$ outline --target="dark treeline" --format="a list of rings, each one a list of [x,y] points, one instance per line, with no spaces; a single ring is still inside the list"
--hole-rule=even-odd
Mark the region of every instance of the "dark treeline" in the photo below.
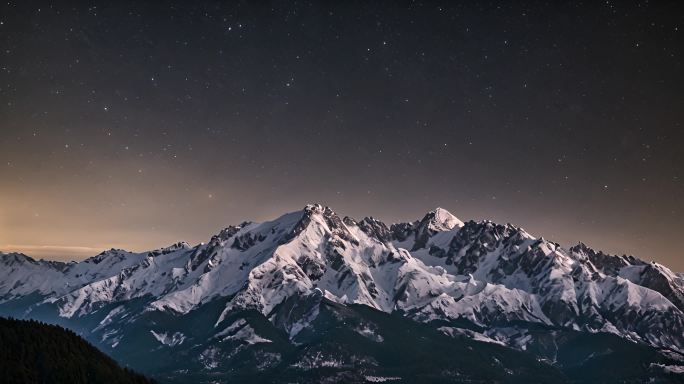
[[[21,320],[0,318],[0,381],[3,383],[32,384],[68,383],[72,384],[87,383],[154,383],[154,381],[125,368],[121,368],[115,361],[71,331],[61,327],[31,320]]]

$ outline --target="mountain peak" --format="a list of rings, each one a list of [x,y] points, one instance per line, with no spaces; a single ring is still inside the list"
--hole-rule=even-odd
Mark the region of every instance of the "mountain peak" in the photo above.
[[[304,206],[304,212],[311,213],[321,213],[326,209],[330,210],[330,208],[319,203],[311,203]]]
[[[433,210],[427,213],[421,221],[421,223],[428,223],[430,229],[434,231],[447,231],[452,229],[456,227],[461,227],[465,224],[462,221],[448,211],[448,210],[438,207]]]
[[[108,250],[105,250],[94,256],[88,258],[83,261],[86,263],[91,263],[98,264],[107,258],[111,257],[124,258],[129,252],[125,250],[121,249],[112,248]]]
[[[12,252],[6,253],[0,252],[0,260],[7,264],[19,263],[23,263],[27,262],[32,263],[36,263],[36,260],[22,253]]]
[[[430,237],[439,232],[448,232],[455,228],[462,228],[465,224],[448,211],[439,207],[427,213],[420,221],[412,223],[405,223],[392,226],[392,231],[395,235],[397,239],[402,240],[411,234],[415,234],[415,241],[413,245],[413,250],[419,249],[425,247]]]
[[[180,250],[188,250],[192,248],[188,243],[184,241],[180,241],[169,246],[148,252],[148,256],[156,256],[166,254]]]

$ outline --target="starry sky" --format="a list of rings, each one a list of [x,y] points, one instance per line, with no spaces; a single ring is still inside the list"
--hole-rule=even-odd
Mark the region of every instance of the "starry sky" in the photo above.
[[[57,2],[11,1],[0,4],[0,249],[53,259],[80,259],[112,247],[143,251],[181,241],[204,242],[225,226],[247,220],[263,221],[318,201],[354,218],[371,215],[389,223],[417,219],[439,205],[462,219],[507,221],[566,246],[582,241],[597,249],[654,260],[684,272],[681,235],[684,228],[684,7],[678,1],[512,2],[366,2],[354,1],[204,2],[156,2],[126,1]]]

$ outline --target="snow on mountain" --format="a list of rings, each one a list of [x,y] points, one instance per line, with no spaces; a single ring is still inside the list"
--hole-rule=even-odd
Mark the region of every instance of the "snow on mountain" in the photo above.
[[[589,332],[606,332],[658,347],[684,350],[684,279],[663,266],[626,256],[612,256],[597,252],[582,244],[567,250],[554,243],[529,234],[520,228],[488,222],[461,221],[441,207],[427,213],[420,221],[388,225],[369,217],[359,221],[338,215],[328,207],[314,204],[266,223],[243,223],[225,228],[207,243],[192,247],[185,243],[141,254],[114,249],[78,263],[39,262],[20,254],[1,254],[0,299],[6,302],[32,294],[40,295],[44,303],[55,305],[62,318],[77,319],[111,304],[124,304],[134,299],[144,301],[143,312],[160,311],[183,315],[225,297],[221,314],[205,326],[226,329],[225,319],[242,310],[255,310],[284,327],[293,338],[317,312],[311,311],[282,323],[279,308],[298,298],[323,297],[341,304],[361,304],[387,313],[398,312],[418,321],[466,321],[477,327],[491,328],[523,323]],[[252,330],[243,327],[224,334],[248,342],[265,342]],[[164,345],[183,342],[177,333],[156,329],[153,336]],[[113,318],[131,310],[119,307],[97,327],[109,327]]]
[[[158,341],[162,344],[167,346],[172,347],[182,344],[185,340],[185,336],[181,333],[177,332],[172,334],[168,334],[167,332],[162,332],[158,333],[152,330],[150,332],[154,337]]]
[[[0,301],[1,302],[35,293],[42,295],[50,295],[65,291],[67,282],[62,281],[63,271],[69,265],[64,263],[45,261],[43,260],[37,261],[28,256],[18,253],[0,253]]]

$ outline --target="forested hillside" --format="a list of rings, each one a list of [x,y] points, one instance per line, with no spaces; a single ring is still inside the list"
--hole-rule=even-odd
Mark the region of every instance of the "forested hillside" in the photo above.
[[[68,383],[72,384],[85,383],[153,383],[153,381],[126,368],[122,368],[113,360],[70,330],[40,322],[0,318],[0,376],[2,382],[10,384],[51,383]]]

